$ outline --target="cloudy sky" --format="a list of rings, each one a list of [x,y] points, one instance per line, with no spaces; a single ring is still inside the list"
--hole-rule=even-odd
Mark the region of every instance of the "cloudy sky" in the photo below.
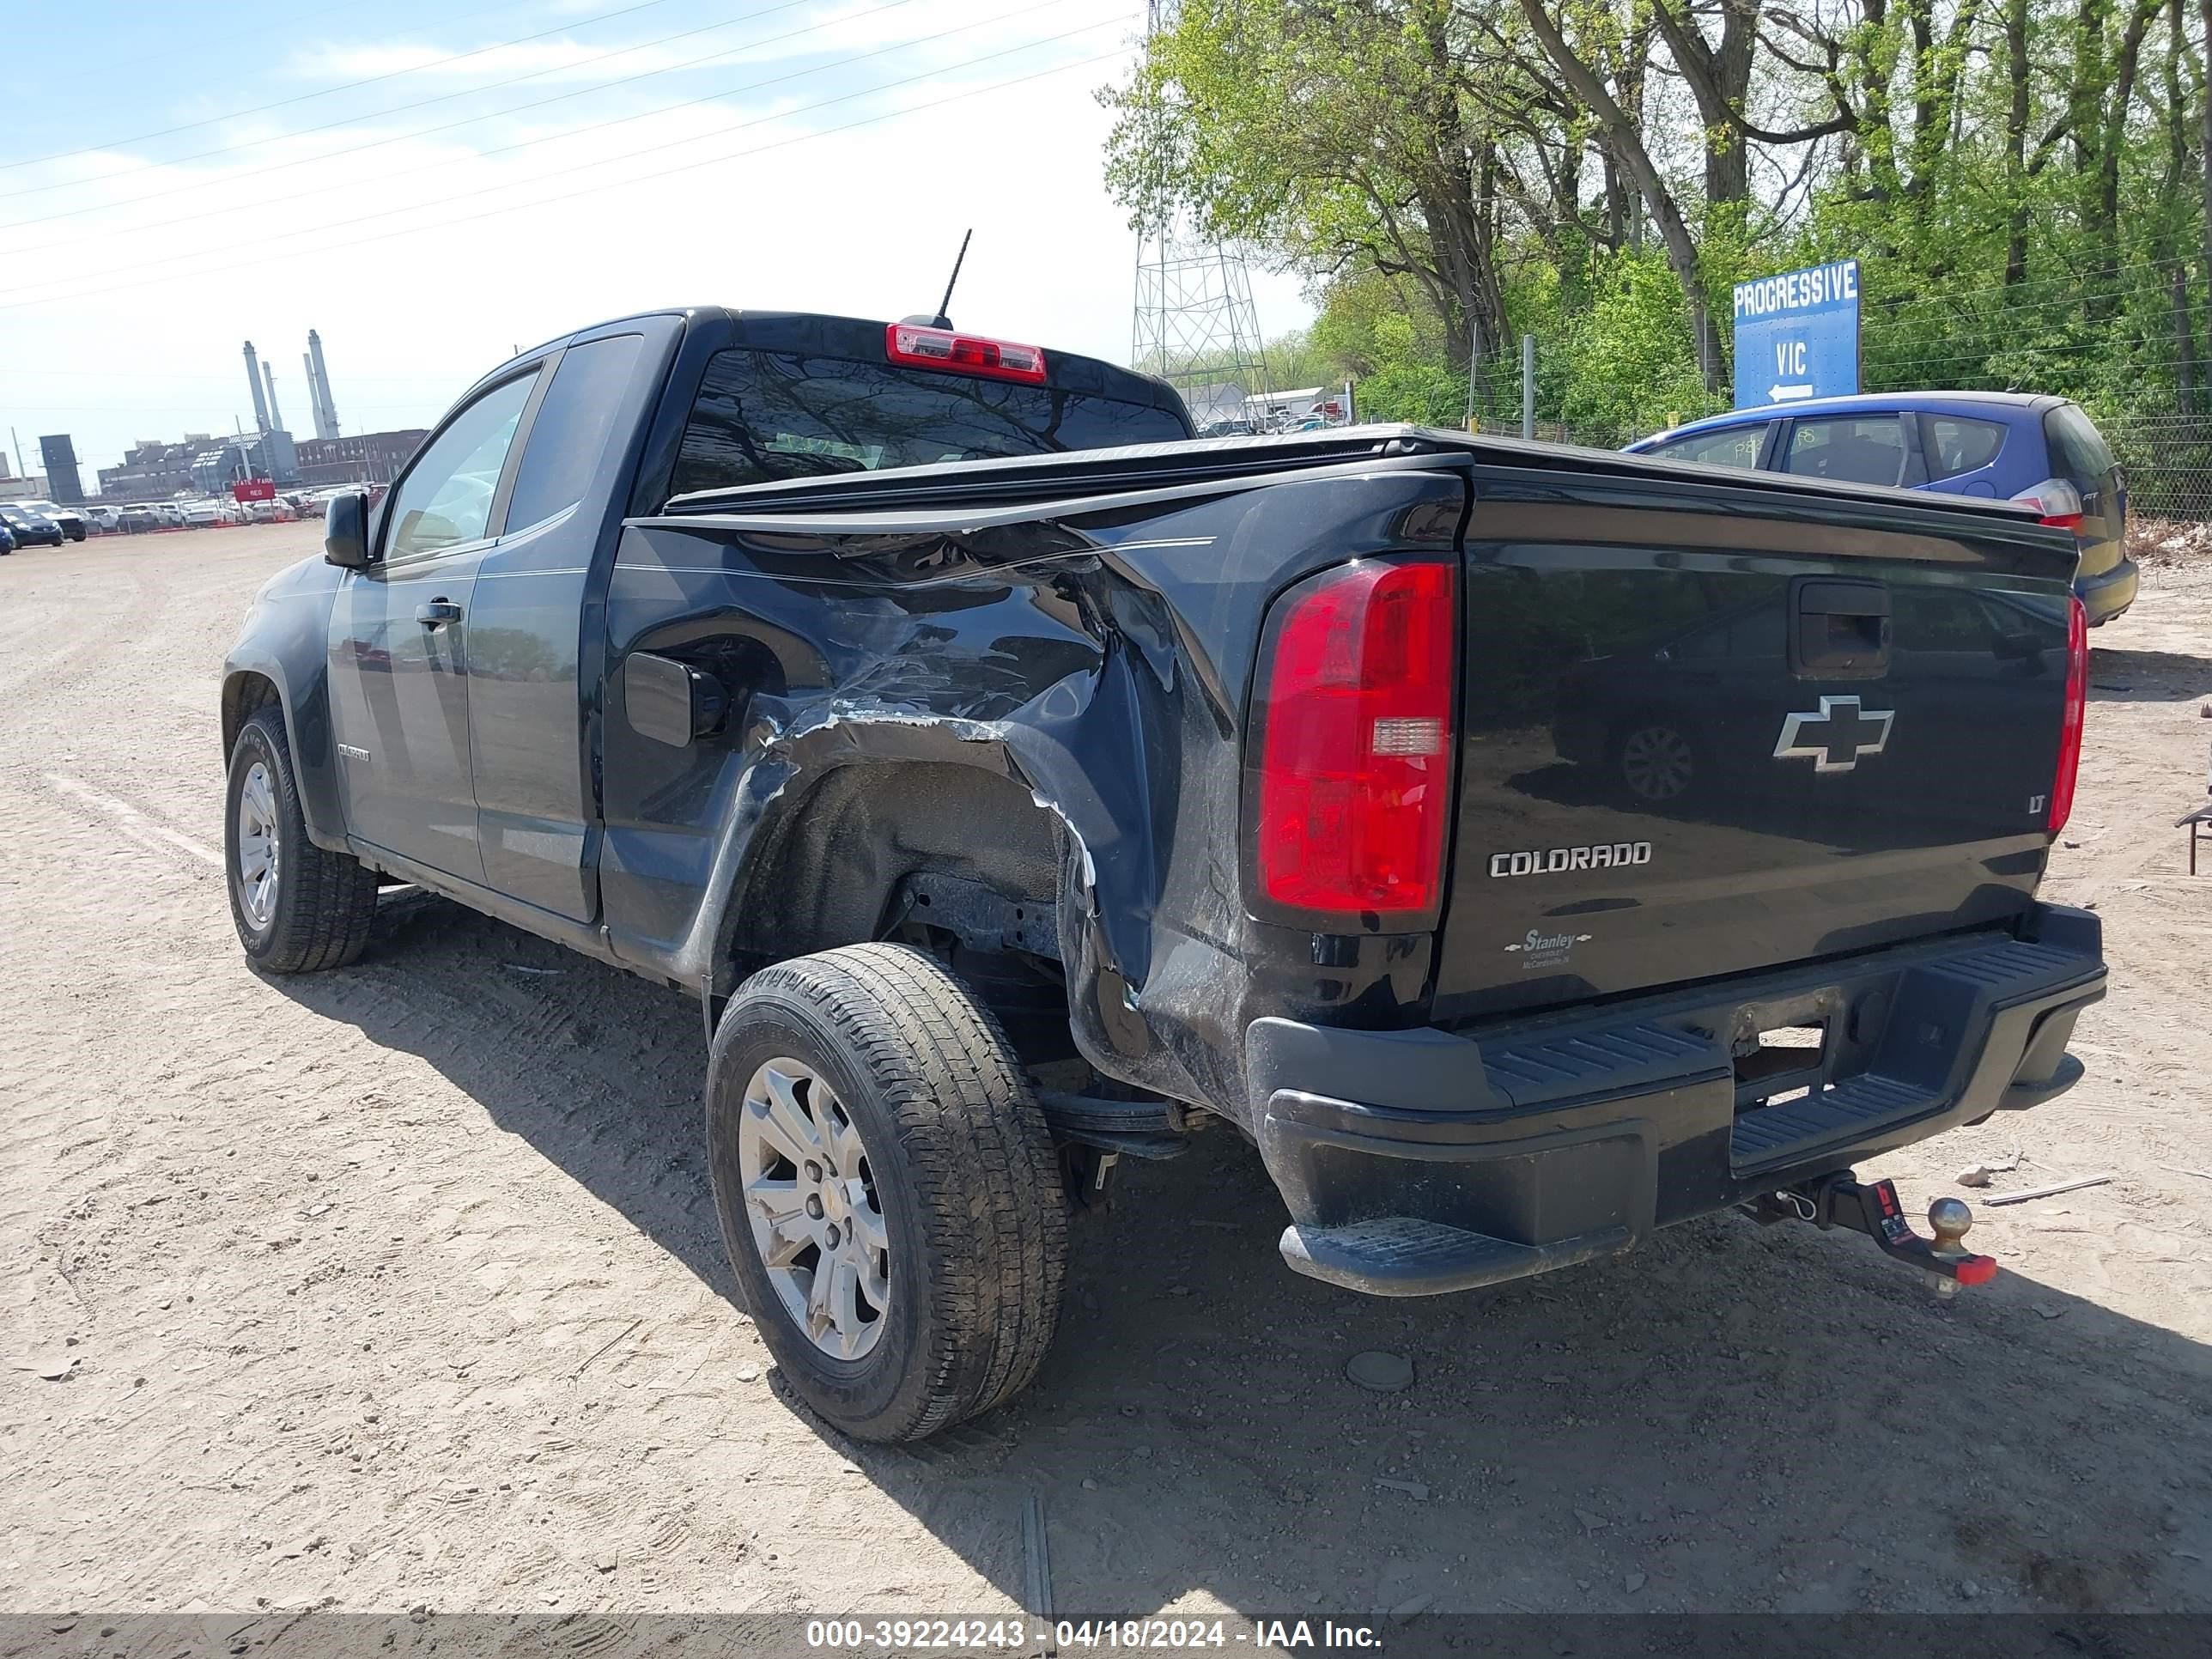
[[[964,227],[976,234],[952,312],[963,326],[1126,362],[1136,244],[1100,183],[1106,117],[1092,94],[1125,73],[1144,14],[1132,0],[236,0],[216,10],[84,0],[12,35],[9,108],[0,146],[0,417],[35,459],[37,434],[70,432],[87,478],[137,440],[252,424],[240,347],[249,337],[274,368],[287,426],[313,434],[300,358],[309,326],[321,331],[342,428],[349,433],[429,423],[464,385],[514,349],[596,319],[664,304],[712,302],[892,317],[933,305]],[[1271,335],[1306,316],[1294,283],[1256,274],[1261,325]]]

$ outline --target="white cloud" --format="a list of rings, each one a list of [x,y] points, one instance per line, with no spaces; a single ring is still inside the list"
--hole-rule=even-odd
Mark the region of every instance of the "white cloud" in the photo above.
[[[69,232],[67,246],[0,268],[0,362],[8,364],[6,417],[27,432],[72,432],[87,465],[110,465],[135,438],[216,429],[249,415],[239,343],[250,337],[274,366],[295,430],[307,427],[297,360],[307,327],[321,330],[346,429],[428,423],[461,387],[517,348],[603,318],[672,303],[714,303],[893,317],[934,304],[963,228],[976,231],[952,311],[963,325],[1121,362],[1127,357],[1135,245],[1100,181],[1108,117],[1091,94],[1127,61],[1118,58],[843,131],[829,130],[887,109],[921,105],[1121,46],[1127,23],[826,110],[805,106],[854,82],[779,88],[775,102],[665,112],[604,133],[574,135],[503,155],[484,155],[452,135],[344,155],[346,132],[276,142],[228,162],[137,172],[112,185],[79,185],[64,201],[165,190],[148,206],[18,233],[23,240]],[[1255,272],[1263,324],[1271,333],[1304,318],[1294,283]],[[968,58],[1100,15],[1068,7],[1064,18],[967,43]],[[207,203],[205,222],[137,235],[123,228]],[[226,182],[273,159],[321,158],[261,185]],[[866,84],[913,71],[887,60]],[[973,15],[1006,8],[975,0]],[[308,200],[267,201],[305,189]]]

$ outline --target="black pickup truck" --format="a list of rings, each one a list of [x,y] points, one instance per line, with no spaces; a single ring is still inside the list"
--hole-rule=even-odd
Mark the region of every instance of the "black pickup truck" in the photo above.
[[[1853,1162],[2061,1092],[2081,1074],[2066,1043],[2106,980],[2097,918],[2034,898],[2075,787],[2087,661],[2072,538],[2018,507],[1393,427],[1200,441],[1169,387],[1104,363],[930,326],[704,308],[623,319],[521,354],[469,391],[374,508],[362,493],[331,502],[325,552],[265,585],[228,661],[222,692],[231,896],[246,953],[267,972],[339,968],[362,951],[381,885],[422,886],[697,998],[712,1047],[706,1114],[715,1200],[742,1291],[797,1394],[857,1437],[913,1439],[1004,1401],[1031,1376],[1054,1336],[1070,1209],[1123,1158],[1169,1156],[1222,1120],[1255,1143],[1290,1212],[1280,1250],[1295,1270],[1360,1291],[1409,1296],[1480,1286],[1631,1249],[1658,1225],[1731,1207],[1859,1230],[1948,1291],[1996,1270],[1961,1244],[1965,1206],[1941,1200],[1923,1237]]]

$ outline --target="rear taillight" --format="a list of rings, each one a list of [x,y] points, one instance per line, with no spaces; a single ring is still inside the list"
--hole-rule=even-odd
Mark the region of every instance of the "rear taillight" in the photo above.
[[[2065,827],[2074,803],[2085,720],[2088,665],[2087,625],[2084,604],[2078,596],[2070,599],[2068,641],[2068,664],[2063,721],[2054,779],[2050,798],[2047,826],[2054,837]]]
[[[2078,488],[2066,479],[2051,478],[2014,495],[2009,499],[2031,506],[2039,512],[2045,525],[2078,531],[2085,518],[2086,505]]]
[[[1036,384],[1047,380],[1046,359],[1041,348],[960,334],[954,331],[916,325],[893,324],[886,331],[886,350],[894,363]]]
[[[1260,758],[1254,795],[1256,892],[1271,905],[1313,915],[1407,916],[1434,911],[1440,897],[1451,781],[1456,628],[1455,568],[1447,563],[1369,562],[1352,564],[1308,580],[1275,605],[1254,708]]]

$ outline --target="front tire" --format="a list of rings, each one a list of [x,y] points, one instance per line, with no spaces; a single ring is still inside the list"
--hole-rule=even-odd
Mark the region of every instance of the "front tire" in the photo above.
[[[234,745],[226,792],[226,862],[234,924],[248,959],[264,971],[286,974],[338,968],[357,961],[367,944],[376,904],[377,878],[356,859],[318,848],[307,837],[281,706],[269,703],[246,720]]]
[[[1030,1382],[1052,1343],[1065,1270],[1067,1226],[1051,1133],[1003,1035],[991,1013],[936,959],[904,946],[870,943],[791,960],[755,974],[732,1000],[715,1034],[707,1089],[710,1169],[724,1240],[746,1306],[793,1390],[823,1419],[857,1439],[915,1441],[1004,1402]]]

